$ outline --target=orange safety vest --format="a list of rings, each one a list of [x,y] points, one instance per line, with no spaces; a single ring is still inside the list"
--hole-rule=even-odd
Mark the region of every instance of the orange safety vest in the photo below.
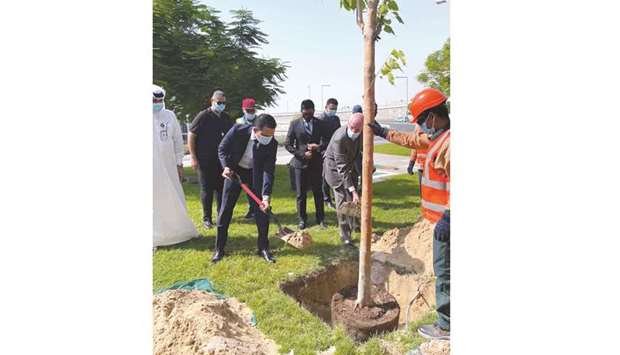
[[[444,132],[432,142],[428,149],[427,155],[428,159],[425,160],[422,178],[421,193],[421,204],[423,217],[433,223],[435,223],[441,219],[443,212],[449,208],[449,179],[447,176],[440,174],[433,164],[436,158],[438,151],[444,142],[450,138],[450,129]]]
[[[426,156],[428,149],[416,149],[416,157],[414,165],[415,170],[423,170],[424,168]]]

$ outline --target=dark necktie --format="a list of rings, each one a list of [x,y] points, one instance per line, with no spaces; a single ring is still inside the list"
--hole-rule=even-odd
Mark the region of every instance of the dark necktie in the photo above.
[[[304,121],[304,125],[305,131],[309,136],[312,136],[312,133],[310,125],[311,123],[307,121]]]

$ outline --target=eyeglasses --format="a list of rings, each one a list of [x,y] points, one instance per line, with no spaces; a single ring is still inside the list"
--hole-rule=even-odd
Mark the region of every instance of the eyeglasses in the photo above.
[[[252,114],[256,112],[256,110],[252,108],[247,108],[244,110],[248,113]]]
[[[224,104],[227,102],[223,101],[219,101],[215,103],[219,104]]]

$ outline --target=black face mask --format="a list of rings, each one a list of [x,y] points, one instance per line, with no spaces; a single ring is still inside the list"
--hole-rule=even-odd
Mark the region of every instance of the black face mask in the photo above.
[[[313,118],[313,113],[302,113],[303,118],[307,121],[308,121]]]

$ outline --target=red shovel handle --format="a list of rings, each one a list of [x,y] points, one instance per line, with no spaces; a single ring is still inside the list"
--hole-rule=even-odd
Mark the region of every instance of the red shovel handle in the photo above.
[[[247,185],[242,182],[238,174],[235,173],[234,176],[236,180],[237,180],[241,187],[258,205],[259,206],[263,206],[263,202],[255,195]],[[264,212],[266,213],[272,217],[273,217],[279,228],[281,230],[283,229],[281,224],[275,215],[271,210],[271,208]]]
[[[235,173],[235,177],[238,181],[241,187],[259,206],[263,206],[263,202],[255,195],[247,185],[242,182],[239,176]]]

